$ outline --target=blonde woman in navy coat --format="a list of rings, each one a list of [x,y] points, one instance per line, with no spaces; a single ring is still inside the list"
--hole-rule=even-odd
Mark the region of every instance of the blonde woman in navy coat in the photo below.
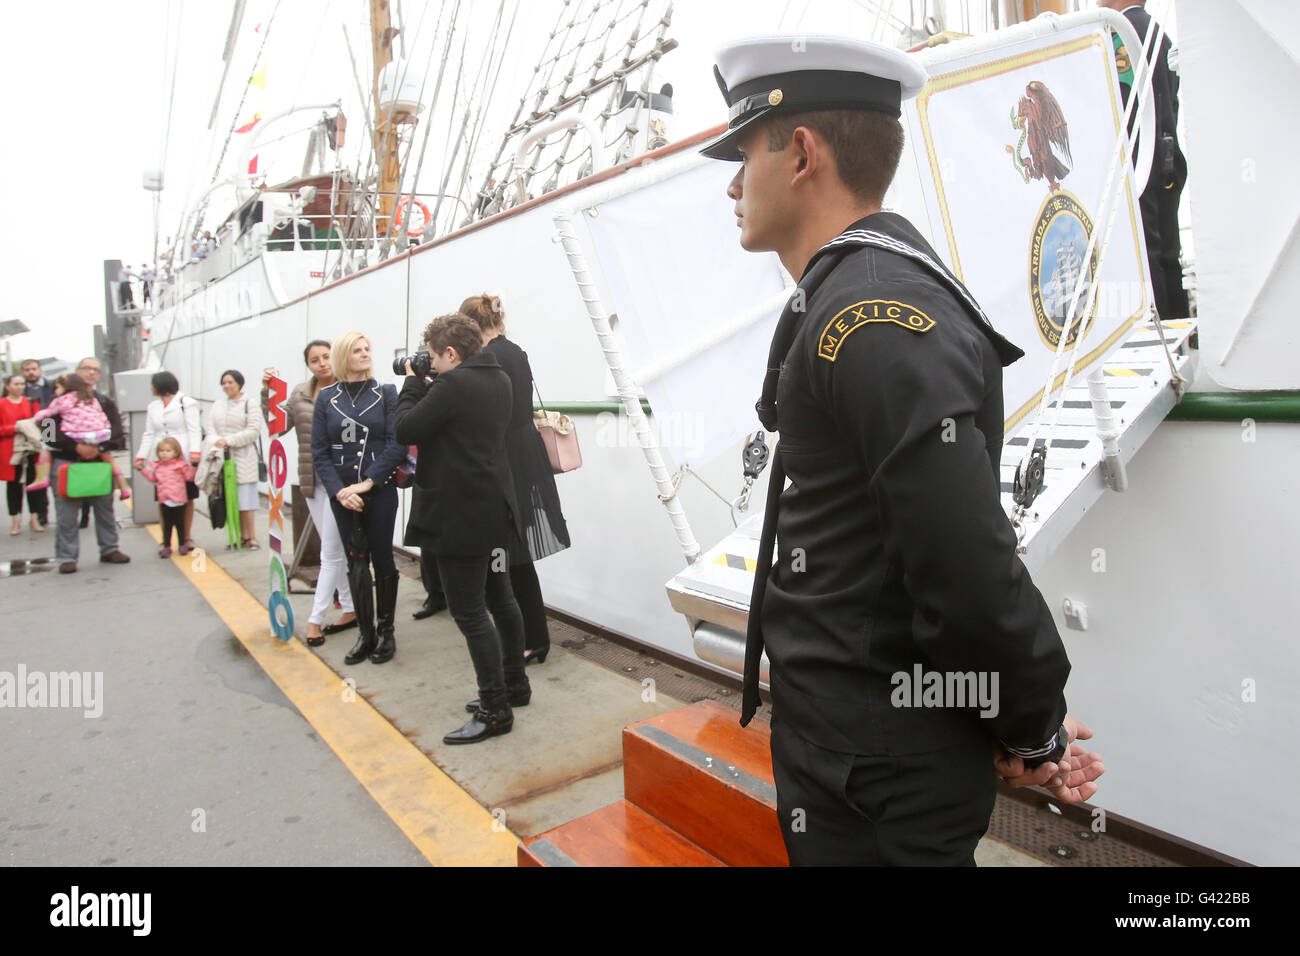
[[[355,521],[361,521],[368,542],[375,583],[375,609],[377,622],[359,613],[360,636],[344,661],[354,665],[367,657],[374,663],[384,663],[395,654],[394,619],[398,577],[391,550],[399,497],[391,476],[406,455],[406,448],[397,444],[394,435],[397,394],[394,385],[382,385],[373,378],[370,341],[358,332],[346,332],[333,342],[330,352],[337,382],[320,390],[314,408],[311,442],[313,463],[317,480],[325,487],[344,547],[349,547]],[[350,570],[354,559],[349,549],[348,560]],[[354,593],[354,605],[363,606]]]

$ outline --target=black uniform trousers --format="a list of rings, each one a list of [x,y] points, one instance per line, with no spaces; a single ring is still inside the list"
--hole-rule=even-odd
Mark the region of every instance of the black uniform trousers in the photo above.
[[[1157,313],[1163,322],[1188,317],[1190,310],[1189,296],[1183,286],[1178,211],[1182,186],[1175,181],[1167,191],[1152,182],[1139,198],[1148,253],[1148,262]]]
[[[896,756],[854,755],[828,750],[806,741],[773,710],[771,743],[778,815],[791,865],[872,866],[974,866],[974,849],[986,831],[994,804],[996,781],[989,752],[964,742],[961,746],[919,754]]]

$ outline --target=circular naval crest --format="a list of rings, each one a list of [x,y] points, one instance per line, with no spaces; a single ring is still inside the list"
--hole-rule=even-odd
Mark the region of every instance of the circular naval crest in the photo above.
[[[1041,338],[1052,350],[1057,348],[1066,324],[1066,312],[1084,266],[1084,258],[1093,226],[1092,220],[1076,197],[1065,190],[1059,189],[1049,194],[1040,211],[1032,235],[1029,260],[1029,281],[1031,305]],[[1091,284],[1096,278],[1098,257],[1095,248],[1089,260],[1076,311],[1086,303]],[[1096,300],[1083,322],[1073,321],[1064,348],[1074,348],[1081,326],[1086,334],[1096,317]]]

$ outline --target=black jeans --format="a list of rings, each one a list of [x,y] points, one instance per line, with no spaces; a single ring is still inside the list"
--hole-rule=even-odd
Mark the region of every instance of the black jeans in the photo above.
[[[524,642],[523,619],[511,589],[508,571],[491,571],[492,556],[470,557],[438,555],[437,560],[438,571],[451,615],[465,638],[475,670],[479,696],[486,710],[499,710],[507,701],[507,687],[526,683],[523,658]]]
[[[892,756],[843,754],[807,742],[774,710],[771,744],[778,814],[791,866],[974,866],[974,848],[987,829],[997,793],[989,749],[968,744],[927,753]]]
[[[376,580],[396,576],[397,572],[393,556],[393,534],[398,506],[397,488],[389,484],[365,496],[365,509],[360,515],[370,552],[370,558]],[[357,512],[345,508],[331,495],[330,506],[335,518],[343,546],[348,555],[348,566],[352,568],[351,539],[355,520],[358,516]]]

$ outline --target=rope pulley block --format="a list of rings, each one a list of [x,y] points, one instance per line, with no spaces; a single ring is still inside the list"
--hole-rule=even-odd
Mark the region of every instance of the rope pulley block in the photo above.
[[[761,430],[754,433],[747,442],[742,452],[743,476],[751,481],[757,478],[767,464],[770,456],[770,450],[765,439],[765,433]]]
[[[1027,465],[1023,461],[1017,465],[1013,489],[1013,499],[1018,506],[1025,508],[1031,506],[1042,490],[1045,474],[1046,440],[1037,439],[1028,459]]]

